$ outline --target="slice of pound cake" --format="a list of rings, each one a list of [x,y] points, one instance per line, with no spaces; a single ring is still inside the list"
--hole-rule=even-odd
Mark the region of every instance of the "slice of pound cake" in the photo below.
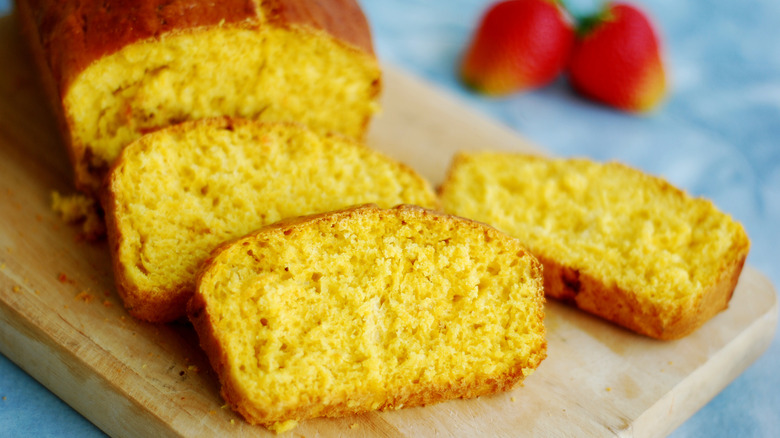
[[[430,185],[411,169],[345,137],[317,134],[297,124],[269,124],[237,119],[219,118],[185,123],[148,134],[125,149],[107,178],[103,202],[118,291],[130,313],[140,319],[156,322],[170,321],[185,315],[186,302],[193,290],[196,270],[212,249],[223,242],[284,218],[328,211],[364,203],[376,203],[384,208],[406,203],[437,208],[438,200]]]
[[[73,0],[16,0],[17,9],[71,154],[77,188],[93,192],[98,188],[105,172],[123,147],[147,132],[183,121],[222,116],[236,116],[271,121],[296,120],[322,132],[335,131],[360,139],[378,106],[377,100],[381,85],[381,72],[373,50],[369,25],[356,0],[151,0],[135,1]]]
[[[458,154],[440,191],[446,212],[486,222],[519,239],[544,264],[545,286],[548,296],[568,301],[580,308],[642,334],[659,339],[680,338],[692,332],[728,305],[749,250],[749,240],[742,226],[720,211],[709,201],[689,196],[663,180],[617,163],[604,164],[582,159],[551,159],[527,155],[483,152]]]
[[[203,266],[198,277],[197,290],[188,307],[189,316],[221,382],[224,400],[251,423],[261,424],[278,431],[288,429],[303,419],[430,404],[453,398],[469,398],[513,388],[534,370],[546,356],[541,265],[516,240],[486,225],[416,207],[402,206],[391,209],[364,206],[325,214],[282,221],[220,247]]]

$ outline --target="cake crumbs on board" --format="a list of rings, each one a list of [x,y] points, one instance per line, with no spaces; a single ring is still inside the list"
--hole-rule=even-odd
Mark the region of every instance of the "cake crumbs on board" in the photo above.
[[[51,191],[51,209],[66,223],[72,225],[81,225],[81,231],[77,238],[89,241],[95,241],[103,238],[106,234],[105,224],[98,204],[95,199],[82,194],[63,195],[56,191]]]
[[[63,272],[62,272],[58,274],[57,278],[59,282],[65,284],[65,283],[73,285],[75,285],[75,280],[67,276],[67,274]]]
[[[75,298],[82,301],[86,303],[90,303],[94,298],[94,296],[87,291],[83,291],[81,292],[75,296]]]

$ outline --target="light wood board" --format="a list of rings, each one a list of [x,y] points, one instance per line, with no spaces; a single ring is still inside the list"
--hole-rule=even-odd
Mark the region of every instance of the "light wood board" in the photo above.
[[[222,405],[217,380],[187,325],[149,325],[128,317],[115,294],[106,244],[78,241],[78,230],[62,223],[50,210],[51,191],[71,192],[71,176],[64,151],[12,18],[0,18],[0,265],[0,351],[110,435],[125,436],[266,436],[267,429],[249,425]],[[293,436],[602,436],[662,436],[673,430],[759,357],[771,342],[777,320],[777,295],[766,277],[747,266],[729,308],[683,341],[661,342],[640,337],[555,302],[547,305],[549,356],[523,386],[509,392],[472,400],[458,400],[431,406],[340,418],[308,420],[287,434]],[[437,185],[441,180],[454,152],[461,149],[539,150],[509,130],[475,114],[460,103],[396,69],[387,68],[383,115],[374,124],[369,143],[415,168]]]

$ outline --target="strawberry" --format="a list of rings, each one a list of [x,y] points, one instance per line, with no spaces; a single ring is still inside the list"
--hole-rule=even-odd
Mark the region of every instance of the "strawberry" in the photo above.
[[[649,111],[659,104],[666,92],[666,79],[657,35],[650,21],[644,13],[632,5],[619,2],[606,3],[603,10],[595,16],[581,20],[578,30],[578,37],[574,47],[568,69],[570,82],[575,90],[590,98],[623,110],[637,112]]]
[[[522,90],[540,87],[552,81],[565,67],[575,37],[573,27],[555,0],[509,0],[495,3],[488,9],[480,22],[470,45],[466,51],[460,68],[461,78],[467,85],[480,92],[491,95],[503,95]]]

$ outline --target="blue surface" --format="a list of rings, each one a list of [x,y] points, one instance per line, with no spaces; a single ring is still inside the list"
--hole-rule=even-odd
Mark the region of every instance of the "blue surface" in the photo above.
[[[682,2],[675,0],[634,1],[652,14],[663,36],[673,93],[659,112],[643,117],[627,115],[584,101],[572,93],[564,79],[542,90],[500,99],[483,98],[467,91],[456,81],[455,64],[488,0],[361,0],[373,28],[378,55],[384,60],[427,78],[489,116],[498,119],[558,156],[586,156],[601,160],[617,159],[663,177],[694,194],[708,197],[744,224],[753,243],[747,262],[769,276],[776,288],[780,283],[780,270],[776,260],[780,243],[780,48],[777,29],[780,25],[780,2],[773,0]],[[777,436],[780,430],[780,343],[776,336],[768,352],[700,411],[673,433],[677,437]],[[0,436],[99,436],[97,429],[4,357],[0,359]],[[579,13],[594,9],[596,1],[568,0]],[[0,13],[8,11],[9,0],[0,0]]]

